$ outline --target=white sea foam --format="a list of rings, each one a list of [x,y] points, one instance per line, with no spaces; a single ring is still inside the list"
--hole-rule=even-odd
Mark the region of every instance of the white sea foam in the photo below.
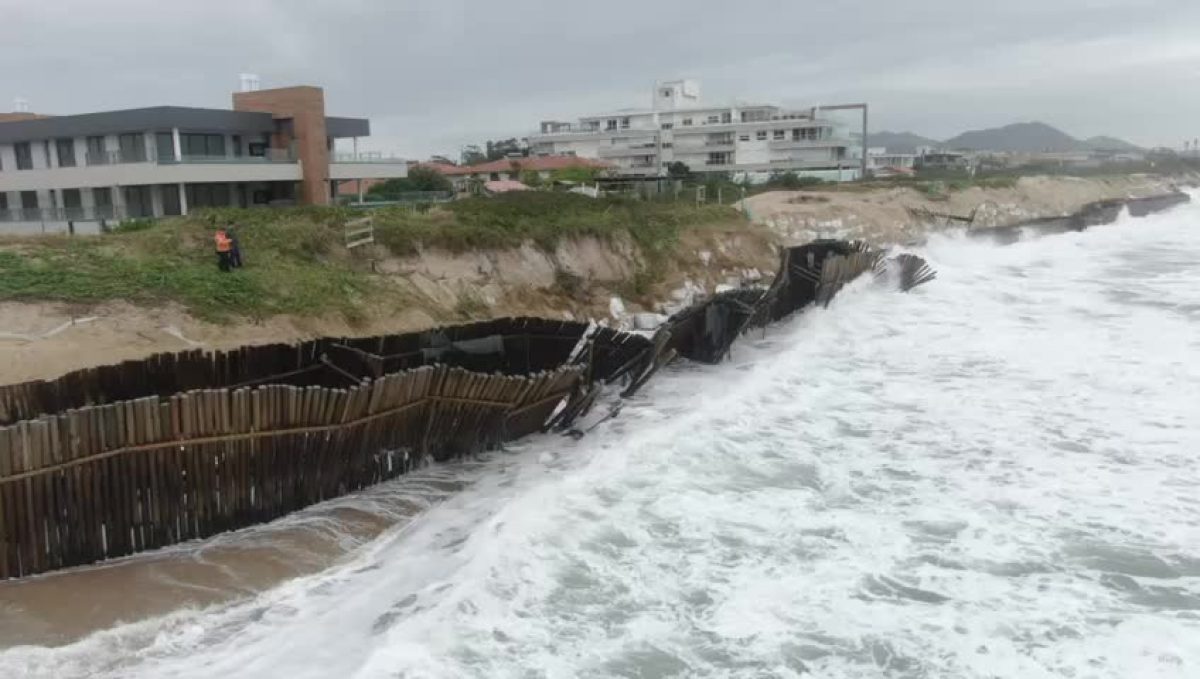
[[[937,280],[905,296],[856,282],[832,303],[738,344],[731,363],[710,367],[676,365],[652,382],[622,414],[581,441],[541,436],[494,457],[470,487],[364,547],[344,566],[284,584],[250,601],[123,626],[57,649],[18,647],[0,653],[2,676],[239,677],[661,677],[1200,677],[1200,299],[1200,207],[1187,206],[1158,216],[1001,246],[958,236],[937,237],[920,251],[940,273]]]

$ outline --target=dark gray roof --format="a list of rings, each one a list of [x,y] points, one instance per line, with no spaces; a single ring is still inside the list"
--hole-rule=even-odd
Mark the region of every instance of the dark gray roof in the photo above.
[[[168,130],[176,127],[183,131],[195,131],[241,133],[268,133],[274,130],[273,118],[270,113],[169,106],[49,117],[18,121],[0,122],[0,144],[41,139],[108,134],[150,130]],[[369,122],[365,119],[327,117],[327,132],[332,137],[366,136],[369,132]]]

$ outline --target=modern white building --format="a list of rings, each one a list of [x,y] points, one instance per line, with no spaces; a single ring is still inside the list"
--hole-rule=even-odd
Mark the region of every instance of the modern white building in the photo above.
[[[877,177],[894,176],[898,174],[909,174],[915,171],[917,158],[916,154],[890,152],[884,147],[873,147],[868,149],[868,174]]]
[[[866,105],[833,106],[793,109],[767,104],[706,105],[701,102],[699,82],[692,80],[675,80],[655,84],[650,107],[582,117],[576,122],[545,121],[528,140],[533,155],[573,155],[610,162],[621,176],[665,176],[669,163],[682,162],[693,172],[727,172],[756,181],[765,179],[776,173],[787,172],[837,181],[858,178],[863,168],[862,135],[845,123],[823,116],[829,109],[862,108],[865,123]]]
[[[232,110],[166,106],[76,115],[40,116],[25,113],[0,114],[0,232],[61,231],[78,222],[93,232],[98,222],[185,214],[198,207],[328,203],[338,180],[401,177],[407,174],[407,163],[370,154],[340,154],[334,151],[336,139],[349,139],[356,149],[358,137],[369,135],[368,119],[325,117],[323,91],[315,86],[235,92]]]

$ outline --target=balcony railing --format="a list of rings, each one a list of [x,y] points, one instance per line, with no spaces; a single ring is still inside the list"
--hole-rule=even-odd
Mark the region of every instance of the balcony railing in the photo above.
[[[782,140],[771,140],[771,148],[808,148],[831,147],[848,147],[856,145],[853,141],[847,138],[837,138],[833,137],[818,139],[794,139],[790,138]]]
[[[578,127],[574,126],[567,128],[561,128],[549,131],[538,130],[527,134],[531,138],[561,135],[644,135],[658,133],[660,128],[630,127],[606,128]]]
[[[290,149],[280,149],[270,148],[265,150],[264,155],[242,155],[238,156],[228,155],[194,155],[184,154],[178,162],[171,156],[158,158],[157,162],[164,165],[183,164],[251,164],[274,163],[294,163],[297,159],[296,154]]]
[[[111,205],[107,206],[72,207],[66,208],[53,207],[43,208],[14,208],[0,211],[0,223],[23,222],[61,222],[110,220],[123,219],[126,215],[123,209]]]
[[[338,163],[379,163],[396,164],[407,163],[406,159],[396,156],[379,152],[371,151],[373,152],[338,152],[331,155],[331,162]]]
[[[85,161],[87,166],[103,166],[134,163],[155,162],[162,165],[185,164],[227,164],[295,163],[298,156],[290,149],[279,149],[271,148],[265,150],[265,154],[260,156],[254,155],[202,155],[186,154],[178,161],[172,156],[162,156],[151,158],[143,151],[122,151],[86,152]]]
[[[651,143],[647,144],[619,145],[599,147],[598,154],[602,157],[618,157],[647,155],[648,152],[657,153],[657,144]]]
[[[148,158],[145,149],[138,149],[136,150],[130,150],[104,151],[100,152],[94,151],[88,151],[85,156],[86,165],[91,166],[97,166],[147,162]]]

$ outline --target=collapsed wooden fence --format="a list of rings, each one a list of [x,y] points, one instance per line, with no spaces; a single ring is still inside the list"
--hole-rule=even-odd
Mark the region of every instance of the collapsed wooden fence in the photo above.
[[[531,319],[506,319],[437,331],[352,340],[322,340],[295,346],[250,347],[230,352],[173,354],[70,374],[55,381],[9,386],[0,391],[6,419],[34,411],[40,415],[0,427],[0,578],[17,577],[134,553],[267,521],[303,507],[403,474],[424,457],[442,460],[477,451],[538,430],[558,406],[580,396],[584,379],[607,379],[636,361],[649,345],[646,339],[584,324]],[[179,389],[205,382],[216,387]]]
[[[249,346],[222,352],[182,352],[77,371],[56,379],[0,387],[0,578],[19,577],[139,552],[256,524],[403,474],[424,459],[444,460],[469,454],[551,426],[565,430],[596,401],[601,385],[627,379],[627,397],[677,355],[710,362],[722,359],[737,336],[815,303],[825,305],[844,284],[868,270],[882,271],[883,255],[858,243],[819,241],[782,251],[780,270],[771,286],[720,294],[673,317],[651,338],[581,323],[531,318],[502,319],[404,334],[352,339],[325,338],[292,345]],[[919,258],[908,256],[899,261],[900,288],[907,289],[934,276]]]
[[[709,363],[719,362],[727,356],[734,341],[749,328],[762,327],[786,317],[810,305],[827,306],[843,286],[867,272],[872,272],[876,277],[893,276],[896,288],[906,291],[933,279],[936,275],[919,256],[902,253],[892,257],[863,243],[837,240],[819,240],[805,245],[782,249],[779,271],[769,287],[747,288],[725,292],[702,301],[674,315],[659,331],[653,343],[657,354],[649,362],[652,366],[664,364],[678,355],[692,360]]]

